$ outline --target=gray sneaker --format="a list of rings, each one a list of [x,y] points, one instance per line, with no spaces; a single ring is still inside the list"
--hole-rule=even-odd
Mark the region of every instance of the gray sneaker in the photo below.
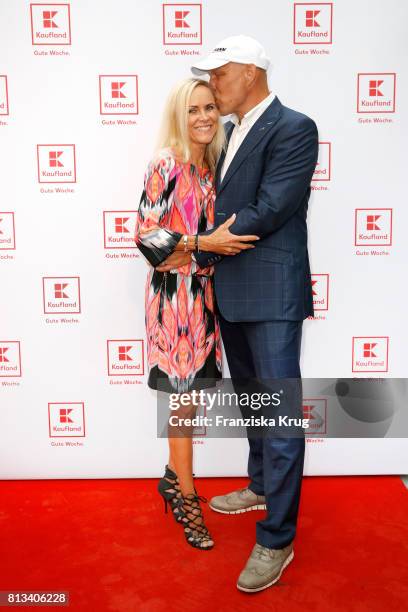
[[[283,571],[294,558],[293,545],[291,544],[282,549],[272,549],[264,547],[257,543],[254,547],[245,567],[242,571],[238,579],[237,586],[238,589],[245,592],[258,592],[276,583],[280,578]]]
[[[244,488],[222,496],[215,496],[210,500],[209,507],[216,512],[227,514],[238,514],[253,510],[266,510],[265,497],[263,496],[257,495],[248,488]]]

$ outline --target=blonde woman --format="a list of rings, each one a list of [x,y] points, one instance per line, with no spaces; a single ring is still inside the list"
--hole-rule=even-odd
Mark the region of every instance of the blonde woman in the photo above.
[[[214,309],[213,266],[200,269],[191,256],[193,252],[200,249],[200,242],[215,253],[231,255],[253,246],[247,243],[255,236],[235,236],[227,229],[233,222],[233,216],[211,234],[211,238],[199,234],[212,229],[214,224],[214,176],[216,164],[224,144],[224,131],[211,89],[206,81],[190,78],[179,83],[171,93],[165,109],[157,155],[147,168],[137,219],[135,239],[141,252],[151,265],[148,272],[145,296],[146,328],[149,376],[148,384],[151,388],[172,393],[187,393],[192,390],[212,386],[222,375],[220,329]],[[193,481],[191,428],[174,431],[169,427],[169,462],[157,488],[165,501],[165,511],[169,502],[176,521],[183,526],[187,543],[204,550],[212,549],[214,542],[204,523],[200,501],[207,501],[198,496]],[[156,269],[165,263],[168,257],[174,267],[167,273]],[[180,410],[180,415],[193,415],[193,405]]]

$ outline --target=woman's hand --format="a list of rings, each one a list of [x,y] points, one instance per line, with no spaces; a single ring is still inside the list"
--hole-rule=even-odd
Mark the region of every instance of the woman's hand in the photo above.
[[[234,255],[239,253],[244,250],[255,248],[255,245],[247,243],[259,240],[259,237],[255,235],[235,235],[230,232],[229,228],[234,222],[236,218],[236,214],[235,213],[222,224],[212,233],[208,235],[200,236],[199,241],[200,251],[208,251],[223,255]]]
[[[185,265],[191,262],[191,252],[184,252],[174,252],[165,259],[162,263],[158,265],[155,269],[160,272],[166,272],[171,270]]]

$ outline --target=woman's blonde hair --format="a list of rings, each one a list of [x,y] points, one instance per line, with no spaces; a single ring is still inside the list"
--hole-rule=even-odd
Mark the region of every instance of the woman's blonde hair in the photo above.
[[[158,140],[157,153],[165,149],[170,149],[179,161],[184,163],[188,162],[191,157],[190,142],[188,132],[188,113],[190,100],[192,93],[196,87],[201,86],[207,87],[211,91],[209,83],[203,80],[194,78],[188,78],[178,83],[171,92],[167,100],[164,110],[161,127]],[[207,145],[204,159],[207,163],[211,171],[214,173],[217,162],[225,143],[225,139],[224,128],[219,118],[217,131],[211,143]]]

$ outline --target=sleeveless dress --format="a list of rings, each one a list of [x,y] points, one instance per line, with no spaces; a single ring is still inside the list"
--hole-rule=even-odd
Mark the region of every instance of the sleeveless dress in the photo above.
[[[148,384],[151,388],[174,393],[183,393],[191,390],[212,387],[222,375],[220,328],[214,310],[213,267],[199,268],[194,261],[165,273],[156,271],[155,267],[172,253],[183,234],[195,234],[212,228],[214,221],[214,181],[210,170],[177,161],[170,151],[163,151],[156,160],[150,162],[144,178],[144,188],[141,198],[136,221],[135,240],[140,251],[150,264],[145,289],[145,316],[147,343]]]

